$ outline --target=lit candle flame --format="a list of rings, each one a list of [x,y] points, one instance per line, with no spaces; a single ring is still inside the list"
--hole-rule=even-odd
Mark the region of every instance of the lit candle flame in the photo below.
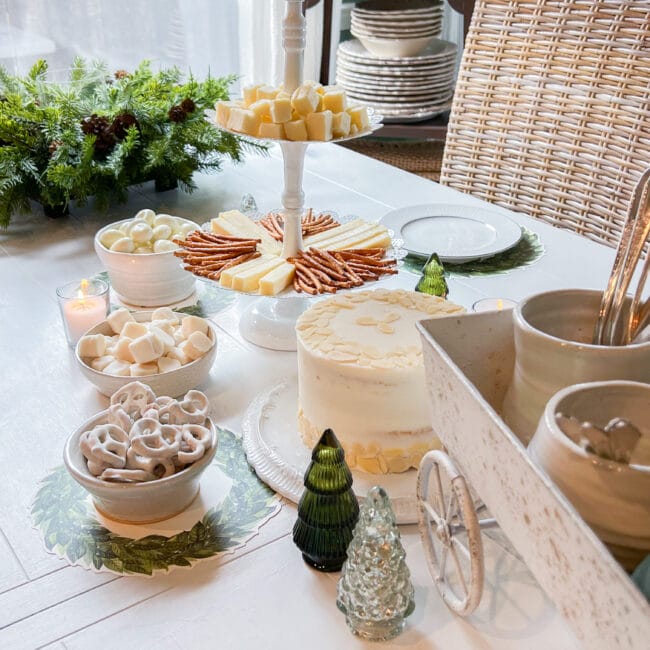
[[[498,299],[497,302],[497,308],[500,312],[503,308],[503,301],[502,299]]]
[[[77,293],[77,297],[83,306],[86,296],[86,292],[88,288],[89,284],[88,280],[84,278],[80,283],[80,287]]]

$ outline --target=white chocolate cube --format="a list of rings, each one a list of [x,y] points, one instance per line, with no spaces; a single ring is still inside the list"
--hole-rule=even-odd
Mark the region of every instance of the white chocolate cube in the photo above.
[[[179,369],[183,366],[180,361],[174,358],[164,356],[158,359],[157,364],[158,368],[158,372],[163,373],[168,372]]]
[[[131,321],[124,324],[124,326],[120,332],[120,336],[127,337],[131,339],[135,339],[140,337],[148,333],[148,326],[144,323],[133,321]]]
[[[270,114],[271,120],[275,123],[284,123],[290,121],[292,116],[291,102],[288,95],[285,97],[278,97],[270,103]]]
[[[152,333],[148,333],[132,341],[129,345],[130,350],[136,363],[145,364],[158,359],[164,353],[164,347],[161,341]]]
[[[328,141],[332,139],[332,112],[328,110],[315,113],[308,114],[305,120],[306,124],[309,140]]]
[[[306,141],[308,138],[307,130],[304,119],[299,119],[286,122],[284,125],[285,135],[288,140],[297,141]]]
[[[314,112],[318,109],[321,98],[320,94],[310,85],[303,84],[296,89],[292,95],[291,100],[291,106],[299,115],[304,116]]]
[[[134,364],[135,360],[129,346],[132,342],[134,340],[125,336],[122,336],[112,349],[112,354],[118,359],[126,361]]]
[[[110,313],[106,320],[114,333],[119,335],[124,325],[128,322],[135,322],[133,317],[127,309],[123,308],[118,308],[118,309]]]
[[[280,140],[284,139],[285,132],[283,124],[277,123],[265,122],[260,123],[259,135],[260,138],[269,139],[276,139]]]
[[[334,113],[332,117],[332,129],[333,137],[338,138],[346,137],[350,134],[351,118],[350,116],[346,111],[338,113]]]
[[[227,127],[228,129],[253,136],[258,132],[260,120],[252,110],[240,108],[233,108],[231,111]]]
[[[181,327],[182,334],[187,340],[193,332],[200,332],[207,336],[209,330],[209,326],[206,320],[197,316],[189,315],[182,320]]]
[[[81,337],[78,343],[78,352],[80,357],[85,358],[85,357],[94,358],[101,357],[104,353],[106,349],[106,337],[102,334],[98,334],[94,335],[88,335]]]
[[[342,90],[334,90],[323,93],[323,109],[332,111],[332,113],[340,113],[346,109],[346,101],[345,92]]]

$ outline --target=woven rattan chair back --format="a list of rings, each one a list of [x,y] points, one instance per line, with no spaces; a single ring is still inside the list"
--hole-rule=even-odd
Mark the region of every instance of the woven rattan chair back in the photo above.
[[[617,243],[635,182],[650,163],[650,0],[477,0],[467,39],[452,108],[440,181],[460,190],[613,246]]]

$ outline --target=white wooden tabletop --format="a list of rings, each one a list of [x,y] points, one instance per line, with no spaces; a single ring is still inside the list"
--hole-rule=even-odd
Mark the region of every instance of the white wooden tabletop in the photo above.
[[[225,164],[221,174],[196,177],[200,188],[192,195],[177,191],[156,194],[149,186],[131,192],[129,204],[115,206],[107,213],[96,213],[91,206],[72,209],[72,217],[48,221],[40,211],[16,217],[8,230],[0,232],[0,413],[2,480],[0,492],[0,648],[211,648],[346,648],[371,647],[351,635],[335,603],[338,574],[323,574],[307,568],[290,536],[297,508],[287,501],[245,546],[231,554],[151,578],[90,572],[48,553],[32,523],[30,507],[40,480],[61,461],[63,442],[70,432],[108,403],[81,375],[64,337],[55,295],[55,287],[102,270],[91,243],[97,228],[147,207],[204,222],[221,210],[237,208],[244,193],[253,194],[261,211],[279,207],[282,184],[282,161],[278,148],[268,157],[250,157],[242,165]],[[455,616],[445,607],[428,573],[416,525],[400,529],[415,589],[416,607],[403,634],[383,647],[424,648],[536,649],[575,648],[577,643],[568,627],[517,556],[485,537],[487,560],[486,589],[479,609],[466,620]],[[482,204],[472,198],[335,145],[317,145],[307,149],[304,184],[307,205],[377,221],[390,209],[425,203]],[[613,257],[613,250],[517,214],[513,218],[538,235],[546,252],[534,264],[502,274],[450,278],[450,299],[468,308],[480,297],[506,297],[517,300],[537,291],[565,287],[604,288]],[[280,378],[296,375],[295,353],[264,350],[245,341],[238,332],[238,317],[250,298],[239,296],[213,319],[219,329],[219,351],[206,388],[217,423],[239,434],[243,413],[254,396]],[[415,278],[408,274],[405,287]]]

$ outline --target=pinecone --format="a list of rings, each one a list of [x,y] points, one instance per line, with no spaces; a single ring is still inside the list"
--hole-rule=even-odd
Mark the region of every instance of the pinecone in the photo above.
[[[179,123],[185,120],[187,116],[187,114],[183,107],[179,105],[175,105],[177,106],[172,106],[168,112],[168,116],[170,121]]]
[[[117,79],[122,79],[128,77],[129,75],[128,71],[121,69],[119,70],[118,70],[114,73],[114,77]]]
[[[50,144],[48,148],[49,153],[52,155],[56,152],[59,147],[63,144],[63,141],[59,140],[55,140],[50,143]]]
[[[195,102],[191,99],[190,98],[186,98],[181,102],[180,107],[187,113],[191,113],[195,110],[196,106]]]
[[[124,112],[117,115],[114,119],[110,127],[110,130],[117,140],[122,140],[126,137],[127,131],[130,127],[134,126],[139,129],[139,124],[135,116],[127,112]]]
[[[110,128],[110,124],[107,118],[93,113],[91,116],[83,119],[81,123],[81,127],[84,134],[96,136],[95,149],[98,153],[106,153],[115,145],[115,139]]]

